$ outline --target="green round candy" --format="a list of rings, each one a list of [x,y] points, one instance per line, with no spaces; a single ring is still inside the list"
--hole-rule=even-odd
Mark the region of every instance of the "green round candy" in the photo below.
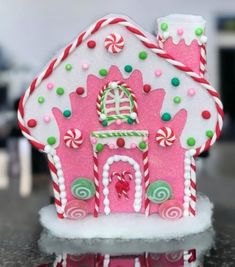
[[[63,112],[63,116],[67,118],[71,116],[71,111],[70,110],[66,110]]]
[[[64,93],[64,88],[60,87],[59,86],[56,90],[57,95],[62,96]]]
[[[158,180],[150,184],[147,190],[147,196],[149,200],[155,203],[159,204],[164,202],[172,198],[172,189],[171,187],[167,182],[162,180]]]
[[[171,84],[176,87],[180,85],[180,81],[179,78],[175,77],[173,79],[172,77]]]
[[[171,116],[170,113],[166,112],[162,114],[161,119],[164,121],[170,121],[171,120]]]
[[[132,72],[133,69],[131,65],[126,65],[124,68],[124,70],[128,73]]]
[[[176,98],[175,96],[173,100],[175,104],[177,104],[181,103],[181,98],[178,96],[176,96]]]
[[[195,33],[197,36],[201,36],[203,33],[203,29],[201,28],[197,28],[195,29]]]
[[[162,31],[167,31],[168,29],[168,24],[164,22],[163,24],[162,22],[160,26]]]
[[[148,56],[147,52],[143,51],[142,50],[139,54],[139,58],[142,60],[145,60]]]
[[[102,152],[104,148],[104,145],[100,143],[99,142],[96,146],[96,151],[98,152]]]
[[[145,141],[141,141],[139,144],[139,148],[142,150],[145,150],[147,147],[147,143]]]
[[[71,71],[72,69],[72,65],[70,64],[66,64],[65,68],[67,71]]]
[[[130,117],[129,116],[127,120],[128,124],[133,124],[135,120]]]
[[[106,69],[100,69],[99,72],[100,76],[104,76],[102,77],[107,76],[108,72]]]
[[[189,137],[187,140],[188,147],[189,146],[194,146],[196,144],[196,140],[192,137]]]
[[[41,97],[38,97],[38,103],[41,104],[45,102],[45,98],[43,96],[39,96]]]
[[[208,130],[207,132],[206,130],[206,136],[210,138],[213,137],[214,133],[212,130]]]
[[[56,142],[56,138],[53,136],[51,136],[47,138],[47,143],[50,145],[54,145]]]
[[[102,123],[103,126],[108,126],[108,121],[107,120],[103,120]]]
[[[83,200],[87,200],[91,198],[95,195],[95,187],[94,182],[86,178],[79,178],[72,182],[71,187],[71,191],[73,196],[79,199]]]

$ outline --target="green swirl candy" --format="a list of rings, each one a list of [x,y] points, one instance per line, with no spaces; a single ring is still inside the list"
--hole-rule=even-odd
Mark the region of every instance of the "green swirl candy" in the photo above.
[[[91,198],[95,195],[95,187],[94,183],[90,180],[86,178],[80,178],[75,180],[74,180],[72,184],[71,185],[71,191],[73,196],[79,199],[86,200],[90,199]]]
[[[164,202],[172,197],[172,189],[170,185],[166,182],[162,180],[158,180],[150,184],[147,190],[147,196],[149,200],[155,203],[159,204]]]

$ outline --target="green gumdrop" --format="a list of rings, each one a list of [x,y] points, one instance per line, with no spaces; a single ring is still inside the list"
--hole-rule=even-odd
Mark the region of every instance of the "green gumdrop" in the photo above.
[[[189,137],[187,140],[188,147],[189,146],[194,146],[196,144],[196,140],[192,137]]]
[[[171,120],[171,116],[170,113],[166,112],[162,114],[161,119],[164,121],[170,121]]]
[[[158,180],[150,184],[147,190],[147,196],[149,200],[155,203],[157,203],[159,204],[164,202],[172,197],[172,189],[168,182],[162,180]]]
[[[139,58],[142,60],[145,60],[146,59],[148,55],[147,52],[143,51],[142,50],[139,54]]]
[[[56,142],[56,138],[53,136],[51,136],[47,138],[47,143],[50,145],[54,145]]]
[[[180,85],[180,81],[179,78],[175,77],[173,79],[172,77],[171,84],[176,87]]]
[[[162,31],[167,31],[168,29],[168,24],[166,23],[161,23],[161,25],[160,26]]]
[[[139,144],[139,148],[142,150],[145,150],[147,147],[147,143],[145,141],[141,141]]]
[[[66,110],[63,112],[63,116],[67,118],[71,116],[71,111],[70,110]]]
[[[71,191],[73,196],[79,199],[86,200],[90,199],[91,198],[95,195],[95,187],[94,182],[89,179],[85,178],[77,178],[71,185]]]
[[[126,65],[124,68],[124,70],[128,73],[132,72],[133,69],[131,65]]]
[[[206,130],[206,136],[210,138],[213,137],[214,133],[212,130],[208,130],[207,132]]]
[[[108,72],[106,69],[100,69],[99,72],[100,76],[104,76],[102,77],[107,76]]]
[[[62,96],[64,93],[64,88],[60,87],[59,86],[56,90],[57,95]]]
[[[99,142],[96,146],[96,151],[98,152],[102,152],[104,148],[104,145],[100,143]]]

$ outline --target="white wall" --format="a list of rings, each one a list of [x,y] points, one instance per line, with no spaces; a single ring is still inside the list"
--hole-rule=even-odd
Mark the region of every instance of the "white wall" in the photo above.
[[[135,20],[147,30],[153,33],[155,26],[155,18],[166,15],[172,13],[184,13],[199,14],[205,17],[208,22],[207,26],[208,46],[208,60],[211,79],[216,82],[217,73],[215,24],[216,15],[220,14],[235,14],[235,0],[226,0],[222,1],[216,0],[148,0],[69,0],[42,0],[38,1],[26,0],[0,0],[0,45],[4,45],[16,65],[28,65],[32,67],[34,73],[37,73],[40,69],[53,55],[58,49],[62,47],[77,35],[81,30],[100,17],[109,13],[118,13],[127,14]]]

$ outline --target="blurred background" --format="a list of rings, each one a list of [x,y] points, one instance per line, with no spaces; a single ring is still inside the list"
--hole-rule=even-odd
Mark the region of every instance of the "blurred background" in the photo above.
[[[224,222],[228,223],[229,231],[233,231],[235,203],[234,199],[235,179],[235,44],[235,0],[229,0],[222,1],[206,0],[189,1],[185,0],[166,0],[162,1],[154,0],[120,0],[116,1],[108,0],[71,0],[67,1],[59,0],[36,1],[28,0],[0,0],[0,233],[2,246],[5,254],[13,249],[9,244],[10,239],[15,246],[21,247],[20,238],[30,239],[40,231],[37,225],[37,212],[39,208],[50,202],[49,174],[44,156],[33,149],[21,135],[17,127],[16,111],[19,98],[27,88],[34,77],[40,70],[55,54],[60,49],[91,23],[103,16],[110,13],[119,13],[128,15],[150,33],[156,33],[156,18],[174,13],[201,15],[207,20],[206,34],[208,38],[207,49],[208,71],[210,80],[221,94],[225,110],[225,120],[222,138],[206,157],[198,160],[199,171],[198,175],[200,191],[206,193],[215,203],[218,215],[222,224],[218,224],[218,229],[224,230]]]

